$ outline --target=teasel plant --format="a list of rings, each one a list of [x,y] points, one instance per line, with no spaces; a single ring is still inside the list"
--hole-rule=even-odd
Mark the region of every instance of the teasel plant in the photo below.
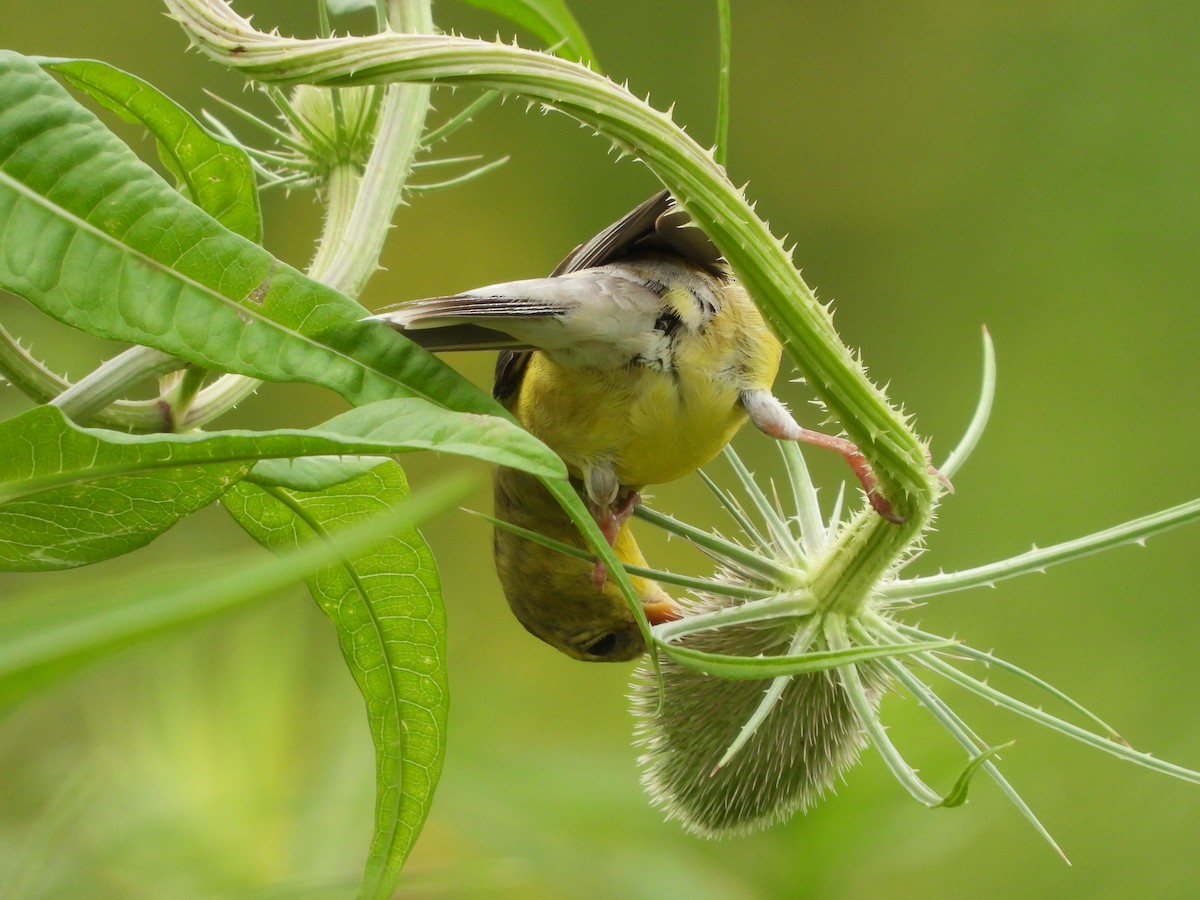
[[[1147,538],[1200,518],[1200,499],[1069,541],[956,572],[904,578],[904,568],[924,554],[919,542],[849,602],[814,579],[841,555],[850,520],[841,491],[824,511],[803,455],[795,444],[778,443],[783,472],[782,482],[759,483],[731,444],[722,453],[734,475],[732,489],[702,471],[697,475],[738,530],[737,539],[679,520],[643,504],[635,516],[693,545],[716,563],[712,577],[700,578],[648,567],[628,567],[629,572],[686,590],[683,618],[652,627],[652,658],[637,667],[630,693],[644,786],[654,804],[696,836],[715,838],[747,833],[783,822],[819,801],[870,746],[877,752],[898,783],[917,801],[931,808],[963,805],[974,777],[983,772],[1064,861],[1063,850],[999,768],[999,755],[1014,743],[988,744],[939,692],[942,684],[958,688],[1076,741],[1158,773],[1200,785],[1200,773],[1136,749],[1099,716],[1038,675],[952,636],[939,636],[907,621],[926,599],[998,583]],[[896,747],[880,714],[880,699],[892,689],[916,701],[967,755],[949,790],[939,792],[924,780]],[[961,469],[981,438],[992,408],[996,378],[995,351],[985,328],[982,391],[974,416],[960,443],[938,469],[947,480]],[[567,554],[587,558],[575,549],[522,530],[522,536]],[[1053,712],[1016,695],[1022,685],[1058,706]],[[1013,689],[994,687],[986,678],[988,671],[1006,675]],[[513,527],[488,516],[497,527]]]

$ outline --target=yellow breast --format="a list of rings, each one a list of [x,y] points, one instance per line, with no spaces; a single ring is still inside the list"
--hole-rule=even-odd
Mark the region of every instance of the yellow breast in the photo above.
[[[641,366],[602,369],[564,365],[541,352],[533,354],[512,410],[524,426],[558,453],[576,476],[598,461],[612,461],[621,485],[637,488],[681,478],[709,461],[725,446],[746,419],[738,398],[743,389],[769,387],[779,366],[780,346],[747,299],[747,308],[736,309],[736,315],[723,315],[704,330],[677,342],[673,368],[664,372]]]

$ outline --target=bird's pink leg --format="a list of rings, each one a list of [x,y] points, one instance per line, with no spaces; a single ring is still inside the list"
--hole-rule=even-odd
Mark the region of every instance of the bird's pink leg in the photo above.
[[[741,401],[751,421],[759,430],[772,437],[781,440],[792,440],[831,450],[841,455],[846,461],[866,492],[870,505],[883,519],[901,525],[907,519],[896,514],[888,500],[876,490],[877,482],[868,462],[856,445],[847,439],[833,436],[801,427],[777,398],[767,390],[752,390],[743,392]]]

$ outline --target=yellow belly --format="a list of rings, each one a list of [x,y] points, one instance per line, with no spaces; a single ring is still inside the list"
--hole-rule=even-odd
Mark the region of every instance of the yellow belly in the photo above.
[[[510,408],[525,427],[557,453],[577,477],[601,463],[612,463],[619,483],[628,489],[663,483],[685,476],[713,458],[726,445],[747,418],[739,399],[745,389],[770,389],[780,365],[781,345],[765,324],[756,307],[735,283],[725,284],[721,312],[708,323],[692,323],[673,345],[669,372],[638,365],[616,368],[568,366],[539,351],[532,355],[519,392]]]
[[[731,381],[693,374],[669,374],[638,367],[615,370],[580,369],[557,364],[539,352],[531,359],[514,411],[526,428],[558,453],[576,476],[599,461],[612,461],[620,484],[631,487],[662,483],[682,477],[714,458],[746,419],[738,400],[738,387]]]

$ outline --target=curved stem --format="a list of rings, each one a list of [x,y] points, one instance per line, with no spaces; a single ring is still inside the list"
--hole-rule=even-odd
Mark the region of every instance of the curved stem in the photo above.
[[[48,403],[71,387],[69,381],[51,370],[23,348],[7,330],[0,326],[0,375],[33,401],[40,404]],[[91,415],[85,424],[136,432],[158,432],[164,428],[166,420],[161,405],[156,399],[143,400],[119,400]]]
[[[731,32],[731,0],[717,0],[719,41],[719,59],[718,74],[719,78],[715,151],[715,160],[723,167],[727,161],[730,108]]]
[[[605,78],[580,65],[544,53],[448,35],[383,34],[322,40],[290,39],[258,31],[221,0],[165,0],[172,13],[183,24],[202,51],[246,75],[269,83],[313,83],[331,86],[405,81],[469,86],[518,94],[562,111],[607,137],[620,149],[641,158],[672,191],[697,224],[715,241],[751,295],[756,299],[810,383],[870,461],[893,508],[912,523],[910,538],[924,526],[938,489],[928,472],[923,446],[837,337],[827,311],[798,273],[780,242],[754,213],[710,153],[686,135],[671,119]]]
[[[132,385],[145,379],[179,369],[182,362],[170,355],[149,347],[134,346],[108,360],[88,375],[53,399],[51,403],[72,419],[79,421],[88,419],[120,397]]]

